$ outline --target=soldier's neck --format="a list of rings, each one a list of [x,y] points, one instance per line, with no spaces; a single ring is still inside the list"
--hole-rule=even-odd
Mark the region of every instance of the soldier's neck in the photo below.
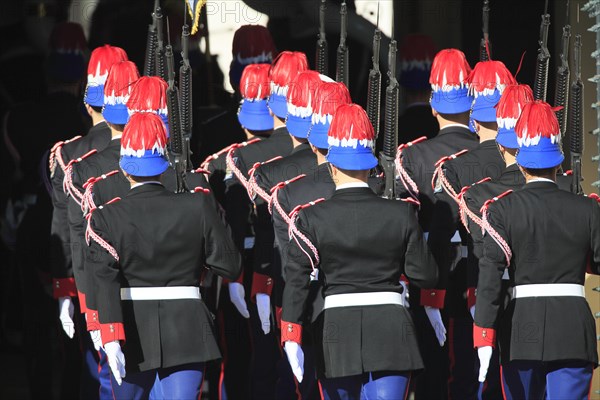
[[[285,123],[280,120],[277,116],[273,116],[274,122],[274,130],[283,127],[285,127]]]
[[[497,130],[488,129],[481,126],[478,133],[480,143],[491,140],[495,140],[495,139],[497,135]]]
[[[105,121],[103,115],[100,113],[94,111],[91,115],[92,121],[92,125],[95,126],[99,124],[100,123]]]
[[[116,129],[115,130],[112,126],[110,127],[111,133],[111,139],[121,138],[120,137],[122,136],[123,132]]]
[[[506,167],[508,167],[516,163],[516,156],[513,155],[507,152],[504,153],[504,158]]]
[[[315,154],[316,154],[317,161],[317,165],[321,165],[327,163],[326,156],[317,151]]]
[[[295,148],[303,144],[307,143],[307,140],[305,139],[299,139],[292,135],[290,135],[292,142],[293,148]]]

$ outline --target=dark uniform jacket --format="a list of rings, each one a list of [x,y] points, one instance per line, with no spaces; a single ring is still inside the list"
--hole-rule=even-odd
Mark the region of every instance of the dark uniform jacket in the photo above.
[[[414,140],[425,135],[428,139],[435,137],[439,130],[439,125],[435,117],[433,116],[431,106],[427,103],[418,103],[409,105],[398,119],[398,143],[406,143]]]
[[[176,194],[157,184],[147,184],[131,189],[125,198],[93,212],[91,221],[93,230],[115,249],[119,257],[119,262],[93,240],[91,246],[91,259],[95,281],[98,286],[98,306],[104,344],[113,340],[125,340],[124,351],[128,371],[142,371],[216,359],[220,354],[214,336],[211,316],[203,301],[191,299],[168,300],[120,301],[120,288],[128,287],[198,286],[204,265],[225,278],[236,279],[240,272],[240,258],[210,197],[203,193],[190,193]],[[124,334],[119,323],[124,325]]]
[[[473,247],[471,240],[459,217],[459,206],[441,186],[438,179],[435,190],[435,202],[429,233],[428,242],[437,263],[440,268],[440,278],[438,282],[438,289],[446,289],[449,283],[449,275],[452,270],[456,272],[454,281],[458,286],[454,285],[452,292],[455,296],[447,301],[448,304],[460,303],[466,289],[467,273],[466,264]],[[505,168],[505,163],[497,148],[495,140],[486,140],[467,152],[452,160],[446,161],[443,165],[443,172],[448,182],[458,195],[463,188],[486,178],[497,179]],[[461,258],[460,246],[464,246],[467,250],[467,257]],[[459,234],[458,242],[451,242],[457,231]]]
[[[424,287],[432,287],[437,281],[437,268],[424,239],[412,205],[399,201],[392,201],[380,198],[368,187],[338,189],[329,200],[300,211],[297,227],[317,247],[320,257],[319,274],[324,281],[324,295],[373,292],[403,292],[399,280],[403,272],[415,284]],[[423,366],[410,313],[400,305],[376,305],[334,308],[325,310],[321,315],[320,343],[316,345],[318,370],[323,377],[334,378],[378,371],[403,371],[419,369]],[[296,246],[288,246],[287,278],[283,301],[282,330],[287,323],[300,324],[304,319],[311,272],[311,264],[305,254]]]
[[[71,251],[71,243],[68,220],[68,205],[70,201],[63,190],[64,172],[55,160],[54,171],[51,171],[51,180],[53,189],[52,196],[53,209],[51,229],[51,255],[52,273],[54,280],[55,297],[61,297],[69,294],[73,295],[74,284],[69,291],[67,282],[73,278]],[[93,149],[101,151],[110,143],[111,134],[108,125],[104,121],[97,124],[90,129],[87,135],[79,139],[65,144],[59,150],[66,166],[72,160],[83,155]]]
[[[564,283],[584,285],[586,271],[596,274],[600,274],[600,208],[595,200],[575,195],[559,189],[554,182],[540,181],[527,183],[523,188],[489,205],[489,223],[507,243],[512,251],[512,260],[509,269],[511,285]],[[480,261],[480,265],[475,322],[476,328],[497,329],[503,362],[514,360],[536,360],[545,362],[563,360],[584,360],[597,363],[595,323],[585,297],[531,297],[514,299],[500,318],[497,317],[501,301],[501,280],[506,264],[504,253],[487,233],[484,237],[483,257]]]

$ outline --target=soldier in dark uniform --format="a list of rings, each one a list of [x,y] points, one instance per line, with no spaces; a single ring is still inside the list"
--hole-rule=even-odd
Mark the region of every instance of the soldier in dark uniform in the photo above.
[[[557,170],[564,158],[560,146],[560,128],[552,108],[546,102],[534,101],[525,106],[516,126],[517,137],[520,145],[516,160],[526,179],[525,187],[511,193],[506,192],[485,205],[483,216],[483,224],[486,231],[478,281],[474,333],[474,343],[480,359],[480,382],[485,379],[493,348],[498,341],[500,347],[505,398],[513,399],[588,399],[593,369],[598,363],[594,320],[584,296],[585,272],[600,274],[600,209],[596,201],[560,190],[555,183]],[[503,313],[502,277],[507,266],[512,290],[510,303]]]
[[[433,61],[430,82],[432,88],[431,105],[440,126],[440,131],[436,137],[420,143],[413,142],[400,146],[397,166],[400,180],[403,185],[398,191],[401,197],[409,196],[420,203],[419,223],[426,236],[429,234],[435,201],[432,181],[437,161],[464,149],[469,150],[477,146],[479,138],[468,129],[469,114],[473,99],[468,92],[467,79],[471,71],[463,53],[455,49],[446,49],[439,52]],[[445,291],[441,290],[420,291],[416,289],[411,291],[411,307],[420,340],[421,351],[426,368],[424,372],[417,377],[415,389],[416,399],[443,399],[447,397],[448,355],[446,349],[442,347],[446,340],[446,330],[439,310],[443,308]]]
[[[212,318],[201,298],[198,286],[204,266],[229,279],[236,279],[240,272],[240,257],[209,197],[204,193],[175,194],[160,185],[160,177],[170,164],[166,156],[166,131],[160,117],[151,113],[136,113],[123,133],[120,165],[131,183],[131,189],[125,198],[97,209],[92,214],[88,231],[92,239],[89,261],[93,266],[94,280],[98,286],[98,304],[102,337],[112,372],[113,387],[115,398],[146,399],[153,389],[164,398],[197,399],[200,394],[205,362],[221,357],[213,332]]]
[[[82,389],[83,397],[92,398],[98,395],[99,370],[103,377],[108,378],[108,369],[104,360],[99,369],[99,359],[85,328],[86,324],[81,312],[85,312],[86,306],[83,298],[78,301],[72,301],[78,294],[74,279],[71,252],[71,239],[68,222],[68,212],[69,196],[77,196],[78,193],[65,192],[63,184],[66,170],[70,174],[69,165],[92,150],[101,151],[109,144],[111,136],[110,130],[101,113],[104,102],[103,92],[108,73],[112,65],[118,62],[127,60],[127,55],[121,48],[105,45],[94,50],[91,55],[89,64],[86,90],[84,100],[86,109],[92,120],[92,127],[86,136],[56,143],[50,153],[50,172],[53,191],[52,196],[53,209],[50,246],[53,282],[53,296],[59,300],[59,313],[63,328],[71,338],[74,334],[74,328],[78,328],[78,334],[83,352],[82,356],[87,366],[84,370],[91,377],[82,379]],[[100,394],[103,399],[110,395],[109,387],[105,384]],[[77,323],[72,323],[75,316]]]
[[[425,136],[430,139],[436,136],[439,130],[437,119],[433,116],[429,98],[431,91],[429,80],[432,62],[436,54],[434,42],[428,35],[420,34],[410,34],[403,37],[400,49],[400,78],[399,82],[406,100],[406,106],[398,121],[398,143],[407,143],[420,137]]]
[[[436,200],[431,221],[428,243],[440,269],[440,278],[437,289],[447,290],[445,306],[448,318],[448,327],[453,340],[449,345],[450,365],[449,394],[451,398],[476,399],[478,391],[476,357],[472,349],[472,318],[466,303],[467,279],[467,259],[473,247],[468,234],[460,222],[459,213],[459,198],[462,188],[488,177],[493,179],[498,177],[505,167],[505,163],[498,151],[495,140],[498,127],[496,121],[496,106],[506,86],[516,83],[512,75],[501,61],[483,61],[475,66],[468,79],[469,88],[475,97],[472,108],[471,118],[479,138],[479,145],[469,150],[464,150],[449,157],[445,157],[437,162],[435,193]],[[499,382],[497,382],[495,398],[501,397]]]
[[[82,196],[85,192],[84,184],[90,179],[115,170],[118,166],[121,135],[129,116],[126,104],[129,98],[133,84],[140,77],[137,68],[131,61],[120,61],[111,67],[104,89],[104,106],[102,114],[110,129],[111,135],[111,140],[107,147],[101,151],[87,154],[76,161],[65,176],[65,186],[70,193],[82,193],[81,197],[71,196],[68,206],[68,219],[71,238],[71,251],[73,266],[73,271],[80,297],[86,306],[82,311],[86,314],[87,326],[88,331],[96,331],[97,310],[87,307],[87,301],[85,297],[88,291],[87,282],[84,271],[84,250],[86,246],[85,233],[86,222],[82,208]],[[100,346],[99,338],[94,335],[96,347]]]
[[[325,399],[347,398],[357,399],[363,396],[384,399],[400,399],[406,396],[411,372],[423,367],[410,315],[404,306],[400,276],[403,272],[416,284],[431,288],[437,280],[437,268],[424,239],[412,204],[381,199],[367,186],[368,171],[378,164],[373,154],[374,130],[364,110],[359,105],[351,104],[338,107],[329,131],[329,151],[327,156],[337,191],[329,200],[305,208],[299,212],[297,222],[292,223],[294,245],[288,246],[288,262],[286,266],[286,286],[284,291],[281,340],[295,375],[301,381],[303,377],[302,324],[304,319],[310,280],[322,273],[325,297],[324,310],[320,315],[316,351],[318,370]]]

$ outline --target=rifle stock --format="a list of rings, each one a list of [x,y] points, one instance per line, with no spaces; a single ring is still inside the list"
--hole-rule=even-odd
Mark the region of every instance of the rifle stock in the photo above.
[[[389,81],[386,89],[385,106],[384,131],[383,149],[380,153],[379,159],[385,175],[385,187],[383,197],[390,199],[396,199],[395,176],[395,157],[398,144],[398,116],[399,94],[399,84],[396,77],[396,68],[397,44],[395,40],[392,40],[389,47],[388,58],[389,69],[388,74]]]

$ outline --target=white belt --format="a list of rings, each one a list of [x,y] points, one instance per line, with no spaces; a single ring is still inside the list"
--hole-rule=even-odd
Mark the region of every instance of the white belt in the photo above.
[[[400,293],[392,292],[375,292],[371,293],[354,293],[330,295],[325,297],[323,309],[343,307],[364,306],[394,304],[405,306],[403,297]]]
[[[518,285],[513,288],[513,299],[531,297],[561,297],[566,296],[585,297],[585,291],[584,286],[576,284],[564,284],[556,283],[554,284],[540,284]]]
[[[193,286],[175,286],[171,287],[144,287],[122,288],[120,289],[121,300],[166,300],[189,299],[201,299],[199,287]]]

